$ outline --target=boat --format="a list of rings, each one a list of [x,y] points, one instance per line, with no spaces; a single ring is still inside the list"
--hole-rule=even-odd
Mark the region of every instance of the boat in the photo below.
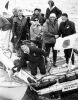
[[[34,93],[34,92],[39,96],[43,96],[41,97],[45,96],[44,97],[49,95],[51,98],[55,96],[53,95],[59,94],[60,97],[62,93],[72,92],[70,91],[78,90],[78,67],[76,67],[72,70],[70,70],[66,67],[58,66],[60,67],[54,68],[51,66],[49,67],[51,67],[48,73],[40,78],[32,76],[29,71],[21,69],[20,72],[17,72],[13,75],[9,74],[9,70],[10,72],[11,70],[14,66],[13,60],[5,55],[7,55],[7,52],[3,53],[5,52],[0,48],[0,55],[1,59],[0,60],[3,64],[3,66],[5,66],[7,70],[7,74],[9,79],[9,82],[8,80],[4,81],[2,76],[2,80],[0,82],[0,91],[3,91],[1,92],[0,92],[0,96],[1,96],[14,100],[23,100],[21,99],[25,96],[27,89],[31,89],[29,90]],[[19,90],[19,94],[18,92]],[[13,54],[12,55],[13,57]],[[13,80],[14,79],[16,80]],[[20,81],[17,81],[18,80]]]

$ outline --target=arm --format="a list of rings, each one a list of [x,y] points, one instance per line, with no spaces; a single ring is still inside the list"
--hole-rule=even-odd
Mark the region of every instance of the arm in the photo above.
[[[34,21],[34,15],[32,15],[30,20],[33,21]]]
[[[58,32],[59,37],[61,37],[62,33],[62,27],[61,29],[62,24],[60,24]]]
[[[50,13],[49,8],[47,8],[46,13],[46,19],[48,19],[50,14],[49,11]]]
[[[76,33],[75,23],[72,23],[71,28],[71,30],[72,34]]]
[[[26,61],[28,61],[28,55],[23,53],[23,54],[18,63],[19,64],[16,64],[14,68],[18,67],[17,68],[17,71],[21,71],[19,70],[23,67],[27,67]]]
[[[30,51],[33,53],[36,53],[40,55],[47,56],[47,52],[46,52],[43,50],[39,48],[34,47],[30,47]]]
[[[56,7],[57,11],[57,19],[61,17],[62,13],[62,11]]]
[[[16,36],[17,34],[16,35],[17,25],[17,20],[16,16],[13,20],[13,24],[12,29],[13,35]]]

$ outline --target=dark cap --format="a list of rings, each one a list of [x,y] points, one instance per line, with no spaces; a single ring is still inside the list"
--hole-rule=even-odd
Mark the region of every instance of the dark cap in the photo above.
[[[68,14],[66,13],[62,13],[62,16],[68,17]]]
[[[35,8],[34,11],[38,10],[39,12],[39,9],[37,8]]]

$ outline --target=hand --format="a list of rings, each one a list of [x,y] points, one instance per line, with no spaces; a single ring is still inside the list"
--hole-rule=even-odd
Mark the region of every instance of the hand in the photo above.
[[[56,40],[59,36],[57,35],[55,35]]]
[[[16,36],[13,37],[16,38]]]

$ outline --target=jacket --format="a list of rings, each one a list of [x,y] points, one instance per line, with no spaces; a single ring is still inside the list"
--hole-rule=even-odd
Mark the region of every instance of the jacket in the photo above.
[[[65,37],[73,34],[76,33],[75,25],[74,22],[68,20],[65,22],[61,22],[59,28],[59,33],[58,31],[59,35],[60,36]]]
[[[11,28],[12,30],[13,23],[13,19],[16,19],[14,18],[18,16],[12,16],[9,18],[6,19],[11,23]]]
[[[36,40],[37,36],[38,38],[39,36],[42,31],[42,27],[39,23],[35,23],[35,22],[31,25],[30,30],[30,36],[31,40]]]
[[[43,56],[47,56],[47,52],[46,52],[43,50],[42,49],[30,46],[29,49],[30,49],[30,53],[28,54],[27,54],[22,51],[23,52],[19,62],[19,66],[18,64],[19,67],[23,67],[23,66],[26,61],[31,61],[29,62],[36,64],[34,63],[38,63],[38,61],[40,61]]]
[[[43,42],[46,43],[53,43],[51,42],[55,41],[55,35],[58,35],[58,22],[56,21],[53,23],[52,24],[49,20],[49,22],[45,22],[43,26]]]
[[[21,21],[18,17],[15,17],[13,20],[13,25],[12,30],[14,37],[15,35],[17,39],[16,40],[16,41],[25,40],[26,38],[26,26],[25,28],[26,24],[26,18],[25,19],[24,15]]]
[[[48,19],[51,13],[55,13],[58,20],[58,17],[59,19],[62,14],[62,11],[60,10],[55,6],[51,11],[49,10],[51,9],[47,8],[46,13],[46,19]]]
[[[33,14],[31,18],[31,21],[35,21],[35,19],[38,19],[40,24],[43,25],[43,24],[45,20],[43,19],[45,18],[40,15],[37,15]]]

